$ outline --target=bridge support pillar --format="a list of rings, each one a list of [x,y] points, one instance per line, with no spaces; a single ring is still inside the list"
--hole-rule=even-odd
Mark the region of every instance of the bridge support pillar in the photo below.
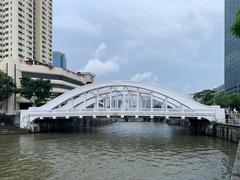
[[[82,127],[85,128],[90,126],[90,122],[92,118],[86,117],[82,119],[83,123],[82,121]]]

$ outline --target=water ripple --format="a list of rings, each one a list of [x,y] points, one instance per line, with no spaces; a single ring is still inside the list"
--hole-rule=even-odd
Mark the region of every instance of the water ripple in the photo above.
[[[105,180],[109,179],[124,180],[159,180],[172,180],[191,179],[195,180],[210,179],[229,179],[233,163],[237,145],[229,142],[209,137],[190,137],[186,129],[179,127],[172,127],[165,124],[151,123],[115,123],[117,124],[99,128],[91,133],[55,134],[43,134],[12,136],[5,136],[5,138],[0,137],[0,179],[68,179]]]

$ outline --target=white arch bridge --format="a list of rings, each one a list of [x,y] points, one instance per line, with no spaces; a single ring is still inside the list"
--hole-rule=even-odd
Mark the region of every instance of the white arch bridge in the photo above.
[[[205,119],[206,120],[220,122],[225,122],[225,111],[218,106],[206,106],[198,103],[190,98],[168,89],[157,85],[139,82],[125,81],[108,81],[110,82],[95,83],[79,87],[64,94],[50,101],[41,107],[33,108],[29,108],[29,110],[21,111],[20,123],[20,127],[31,130],[36,125],[35,120],[42,121],[49,119],[63,119],[91,117],[93,118],[102,117],[117,117],[121,118],[128,117],[133,117],[137,118],[142,117],[156,118],[154,117],[177,118],[185,119],[188,118],[196,118],[199,120]]]

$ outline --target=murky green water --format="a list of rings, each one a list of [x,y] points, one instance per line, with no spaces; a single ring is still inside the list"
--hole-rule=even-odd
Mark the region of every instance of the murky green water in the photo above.
[[[229,179],[234,161],[237,145],[220,139],[208,137],[195,137],[189,136],[186,129],[179,127],[174,127],[158,123],[117,123],[95,130],[78,133],[44,134],[9,136],[0,136],[0,179],[67,179],[106,180],[110,179],[123,180],[195,180],[206,180]]]

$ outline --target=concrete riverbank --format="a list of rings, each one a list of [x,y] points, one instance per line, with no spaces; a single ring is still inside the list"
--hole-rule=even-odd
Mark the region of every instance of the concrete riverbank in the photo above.
[[[23,134],[27,134],[28,132],[27,130],[21,129],[17,127],[8,125],[6,126],[0,126],[0,135],[14,135]]]
[[[174,118],[172,119],[168,119],[167,118],[166,123],[170,125],[175,125],[182,126],[188,128],[191,135],[203,135],[216,137],[229,141],[237,143],[240,141],[240,126],[238,125],[225,124],[217,123],[211,123],[207,121],[200,121],[193,119],[187,120],[183,120]]]
[[[17,116],[10,116],[0,115],[0,135],[13,135],[24,134],[28,133],[28,131],[23,129],[20,129],[18,126],[19,123],[17,123],[17,118],[20,118]]]
[[[238,143],[240,140],[240,126],[236,125],[226,124],[219,124],[219,123],[215,125],[215,133],[216,137],[230,141]]]
[[[232,173],[231,180],[239,180],[240,178],[240,144],[239,142],[238,149],[236,155],[236,157]]]

